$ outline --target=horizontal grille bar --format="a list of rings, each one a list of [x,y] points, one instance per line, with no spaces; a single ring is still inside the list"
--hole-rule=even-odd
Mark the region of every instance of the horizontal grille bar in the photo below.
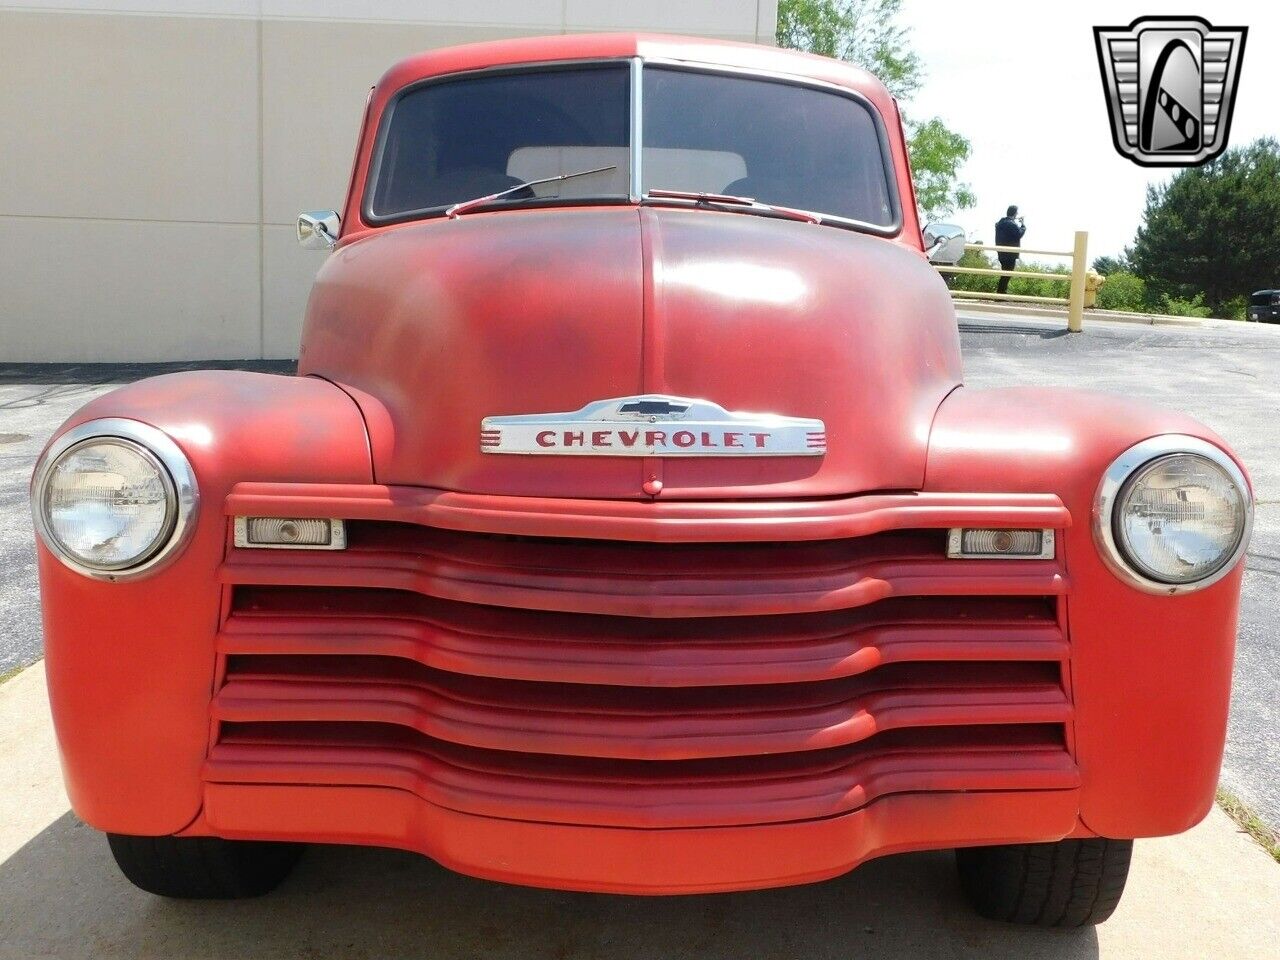
[[[1066,592],[1066,578],[1054,561],[944,560],[942,531],[897,532],[850,540],[764,544],[747,543],[662,545],[461,534],[399,524],[350,524],[348,532],[349,549],[340,553],[298,553],[281,562],[277,552],[235,551],[221,572],[225,583],[400,589],[460,602],[541,610],[655,618],[769,615],[853,608],[894,596],[1004,595],[1052,595]]]
[[[1065,722],[1070,712],[1056,664],[898,664],[858,677],[822,683],[702,688],[641,688],[542,683],[462,677],[389,657],[266,657],[231,657],[227,682],[213,704],[216,719],[237,723],[322,721],[400,724],[438,740],[477,747],[534,753],[658,760],[765,754],[812,750],[855,743],[892,728]]]
[[[350,589],[239,587],[218,642],[223,654],[338,655],[367,654],[398,657],[449,672],[512,679],[661,687],[820,681],[859,674],[891,663],[931,661],[1058,661],[1068,653],[1051,598],[933,598],[888,600],[858,609],[779,616],[650,620],[643,618],[537,612],[455,603],[406,592]]]
[[[1047,494],[923,492],[861,495],[819,500],[719,501],[582,500],[485,495],[403,486],[272,483],[238,483],[224,505],[228,516],[341,517],[353,520],[390,520],[455,531],[664,543],[728,541],[788,542],[863,537],[890,530],[1001,526],[1065,529],[1072,518],[1057,495]]]
[[[1079,786],[1079,774],[1062,744],[1060,726],[1032,726],[891,731],[852,747],[774,756],[685,761],[625,761],[501,752],[449,745],[401,727],[372,724],[227,724],[206,765],[205,778],[212,782],[239,783],[375,785],[410,790],[431,803],[460,811],[509,819],[646,828],[781,822],[831,816],[856,809],[885,794],[922,791],[1053,790]]]

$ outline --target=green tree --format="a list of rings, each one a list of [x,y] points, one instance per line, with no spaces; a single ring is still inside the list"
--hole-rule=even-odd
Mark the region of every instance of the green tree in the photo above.
[[[924,78],[923,64],[909,46],[909,31],[896,22],[903,0],[779,0],[776,38],[779,46],[832,57],[854,63],[878,77],[898,100],[906,102],[918,90]],[[971,155],[970,141],[950,129],[937,117],[918,123],[907,119],[903,110],[918,202],[927,221],[936,219],[954,211],[973,206],[975,198],[968,185],[958,181],[958,169]]]
[[[908,100],[919,88],[923,79],[923,69],[919,57],[907,47],[908,30],[894,23],[901,7],[901,0],[779,0],[776,39],[779,46],[813,53],[857,64],[877,76],[897,99]]]
[[[908,150],[911,158],[917,201],[927,220],[935,220],[956,210],[972,207],[977,200],[968,185],[959,181],[959,168],[971,154],[969,140],[949,129],[939,118],[933,118],[923,123],[909,126]]]
[[[1119,273],[1130,273],[1132,269],[1126,257],[1122,256],[1100,256],[1093,261],[1092,269],[1103,276],[1108,276]]]
[[[1145,278],[1151,300],[1167,303],[1183,300],[1195,306],[1197,294],[1203,294],[1203,304],[1217,316],[1234,312],[1236,298],[1253,290],[1280,283],[1280,142],[1266,137],[1244,147],[1232,149],[1208,164],[1178,172],[1167,184],[1148,188],[1144,220],[1127,255],[1137,274]]]

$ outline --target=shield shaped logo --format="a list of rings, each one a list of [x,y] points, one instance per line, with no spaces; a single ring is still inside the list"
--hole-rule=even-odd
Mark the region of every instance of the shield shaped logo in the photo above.
[[[1142,166],[1196,166],[1217,157],[1227,146],[1235,94],[1247,31],[1247,27],[1216,27],[1197,17],[1147,17],[1135,20],[1127,27],[1095,27],[1094,31],[1115,146],[1120,153]]]

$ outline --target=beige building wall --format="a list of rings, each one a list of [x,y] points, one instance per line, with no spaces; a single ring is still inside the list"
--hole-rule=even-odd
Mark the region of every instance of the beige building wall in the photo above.
[[[308,288],[325,254],[296,247],[293,224],[299,210],[341,206],[367,90],[393,61],[421,49],[481,40],[568,32],[636,29],[772,43],[777,0],[126,0],[88,0],[78,3],[0,1],[0,362],[82,362],[295,357]]]

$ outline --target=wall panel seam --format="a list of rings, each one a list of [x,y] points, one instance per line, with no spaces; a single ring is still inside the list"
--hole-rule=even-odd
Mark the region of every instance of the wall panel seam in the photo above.
[[[264,35],[263,20],[259,16],[256,27],[257,83],[257,158],[258,202],[258,275],[259,323],[259,358],[265,357],[265,225],[265,205],[264,158],[265,146],[264,121],[265,99],[264,54]]]
[[[206,225],[210,226],[253,227],[259,226],[259,221],[225,220],[213,220],[189,218],[108,217],[101,216],[11,213],[0,211],[0,219],[18,220],[114,223]],[[267,225],[292,226],[292,223],[272,223]]]

